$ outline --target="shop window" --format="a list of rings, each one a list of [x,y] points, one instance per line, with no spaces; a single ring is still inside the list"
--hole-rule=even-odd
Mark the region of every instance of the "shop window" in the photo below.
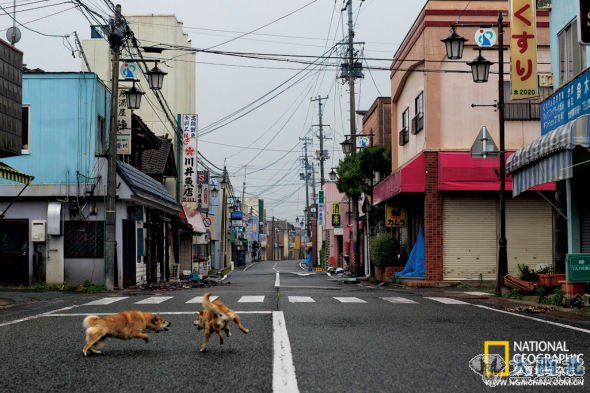
[[[586,68],[586,50],[585,46],[580,44],[578,40],[577,20],[574,20],[561,31],[558,35],[559,67],[559,85],[562,85],[572,79],[583,70]]]
[[[96,155],[104,155],[106,152],[106,143],[107,139],[106,134],[106,121],[104,117],[98,116],[97,120],[96,145]]]
[[[403,113],[402,116],[402,128],[399,132],[399,145],[402,146],[408,143],[409,141],[409,108],[406,108]]]
[[[412,121],[412,129],[411,131],[414,135],[420,132],[424,127],[424,111],[423,92],[419,92],[421,93],[415,98],[415,115]]]

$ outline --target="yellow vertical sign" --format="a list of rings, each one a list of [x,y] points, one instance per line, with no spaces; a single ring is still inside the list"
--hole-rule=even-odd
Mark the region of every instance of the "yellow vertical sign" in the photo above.
[[[510,38],[511,60],[511,95],[512,99],[524,99],[538,96],[537,57],[536,1],[534,0],[511,0],[511,15],[510,26],[511,34]]]

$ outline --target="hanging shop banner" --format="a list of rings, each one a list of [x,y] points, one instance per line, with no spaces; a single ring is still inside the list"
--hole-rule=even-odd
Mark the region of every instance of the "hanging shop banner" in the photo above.
[[[387,227],[397,227],[397,228],[406,226],[406,215],[405,210],[398,207],[386,206],[386,210],[385,225]]]
[[[511,4],[510,39],[511,61],[511,93],[512,99],[526,99],[538,96],[537,55],[536,3],[536,0],[512,0]]]
[[[200,170],[202,171],[197,171],[197,202],[198,210],[207,214],[209,205],[209,172],[205,170]]]
[[[127,108],[127,104],[126,95],[127,89],[119,89],[119,91],[117,121],[117,131],[116,136],[117,154],[122,155],[127,155],[131,154],[131,110]]]
[[[181,123],[183,136],[182,165],[182,202],[197,202],[196,188],[197,178],[197,115],[195,114],[190,115],[184,114],[181,118]]]
[[[332,214],[332,226],[335,227],[340,227],[341,223],[341,218],[340,214]]]

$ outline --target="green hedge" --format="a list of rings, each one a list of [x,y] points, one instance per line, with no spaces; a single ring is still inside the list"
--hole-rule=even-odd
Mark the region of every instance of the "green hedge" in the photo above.
[[[370,244],[371,260],[374,265],[380,267],[390,266],[394,264],[396,252],[395,249],[395,243],[393,239],[389,233],[380,233],[373,237]]]

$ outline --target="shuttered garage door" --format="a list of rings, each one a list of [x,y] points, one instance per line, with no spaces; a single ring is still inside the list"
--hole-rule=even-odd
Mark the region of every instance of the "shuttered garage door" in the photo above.
[[[506,231],[507,237],[508,267],[509,273],[519,277],[518,264],[528,265],[533,270],[538,264],[552,265],[552,211],[551,205],[537,196],[524,197],[520,196],[515,199],[506,199]]]
[[[484,280],[495,280],[496,262],[496,201],[492,198],[470,198],[447,196],[443,200],[443,267],[445,280],[478,280],[480,272]]]

